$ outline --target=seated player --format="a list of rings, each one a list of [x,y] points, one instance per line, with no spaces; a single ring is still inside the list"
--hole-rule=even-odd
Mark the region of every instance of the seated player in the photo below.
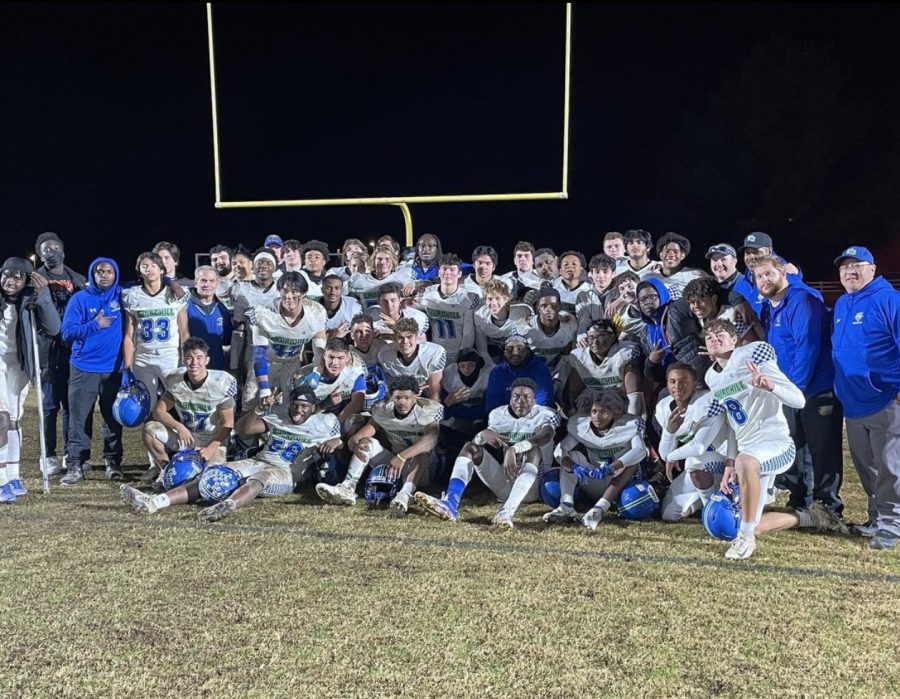
[[[402,318],[394,325],[394,343],[386,346],[379,352],[377,362],[382,368],[388,380],[402,376],[413,377],[419,384],[421,392],[434,401],[439,400],[442,374],[446,364],[446,355],[443,347],[431,342],[419,342],[419,327],[417,322],[410,318]]]
[[[463,349],[458,355],[457,362],[446,367],[442,376],[442,402],[445,408],[441,434],[441,442],[450,453],[457,453],[464,443],[470,440],[486,426],[488,414],[485,404],[485,396],[492,363],[485,365],[485,360],[473,349]]]
[[[394,327],[401,318],[410,318],[416,321],[420,330],[419,334],[421,342],[426,340],[425,334],[428,328],[428,319],[425,313],[417,309],[403,306],[403,288],[399,283],[389,282],[379,287],[378,304],[367,309],[368,314],[372,318],[375,331],[379,336],[389,340],[393,339]]]
[[[587,331],[587,346],[572,351],[568,358],[572,369],[569,374],[564,401],[574,412],[587,413],[595,395],[606,388],[618,387],[624,390],[629,400],[628,412],[634,415],[640,415],[644,412],[642,390],[641,357],[640,349],[635,343],[616,340],[616,328],[610,320],[598,320]]]
[[[661,512],[663,521],[676,521],[688,517],[702,507],[716,490],[725,468],[725,453],[727,445],[728,427],[724,416],[725,408],[709,391],[699,389],[695,370],[688,364],[678,362],[668,365],[666,373],[668,396],[659,400],[654,414],[661,436],[658,449],[660,457],[666,462],[666,475],[671,485],[663,498]],[[674,471],[683,469],[682,473],[676,476]]]
[[[579,521],[586,529],[594,530],[622,491],[631,481],[640,463],[649,454],[643,439],[644,422],[641,418],[627,413],[628,399],[619,388],[606,389],[594,397],[589,416],[575,416],[568,421],[568,434],[558,445],[554,455],[561,467],[559,476],[560,494],[560,506],[542,516],[545,522],[551,524],[579,519],[573,503],[576,485],[580,480],[582,490],[593,499],[597,498],[596,503]]]
[[[522,378],[513,382],[509,404],[490,411],[487,428],[476,435],[473,441],[465,444],[454,465],[447,491],[441,500],[420,492],[416,494],[416,501],[426,511],[452,521],[457,521],[459,503],[474,470],[502,504],[492,522],[503,527],[513,528],[513,519],[518,508],[524,502],[536,502],[539,492],[538,473],[552,464],[552,445],[554,433],[560,422],[558,413],[553,409],[535,404],[537,384],[530,379]]]
[[[342,435],[346,436],[354,417],[359,415],[364,407],[366,387],[366,367],[358,357],[352,353],[347,343],[339,338],[331,338],[326,344],[321,360],[317,363],[302,368],[293,375],[291,385],[308,384],[314,391],[319,402],[316,410],[335,414],[342,427]]]
[[[419,397],[419,385],[414,377],[400,376],[391,380],[389,400],[376,403],[371,410],[371,417],[366,425],[350,438],[348,446],[353,453],[345,480],[335,486],[321,483],[316,486],[316,492],[326,503],[342,505],[355,505],[357,485],[367,467],[385,467],[387,479],[404,481],[400,490],[390,503],[390,507],[399,514],[407,514],[410,499],[415,492],[419,482],[424,480],[431,465],[438,439],[440,422],[443,416],[443,407],[437,402]],[[376,433],[381,433],[389,447],[388,451],[376,437]]]
[[[226,459],[226,448],[234,423],[235,404],[237,385],[235,378],[225,371],[207,369],[210,359],[208,346],[202,339],[190,337],[183,343],[182,348],[186,371],[173,372],[163,380],[165,392],[151,413],[151,418],[142,427],[142,439],[151,460],[150,469],[141,477],[141,481],[147,483],[157,479],[162,469],[169,461],[169,454],[184,448],[194,447],[206,463],[223,464]],[[169,413],[173,409],[179,415],[177,420]]]
[[[756,549],[756,534],[800,527],[846,532],[846,527],[834,514],[819,502],[814,502],[807,512],[763,512],[766,494],[774,485],[775,476],[789,470],[797,453],[782,409],[783,405],[799,409],[805,405],[804,395],[778,368],[776,354],[771,345],[759,341],[737,347],[737,330],[729,320],[713,320],[704,329],[707,350],[713,362],[706,375],[706,382],[716,399],[723,403],[732,432],[729,440],[726,466],[722,481],[722,490],[728,492],[736,474],[740,487],[742,512],[740,530],[725,555],[728,560],[748,559]]]
[[[314,362],[319,360],[326,341],[326,314],[321,305],[305,298],[308,285],[305,278],[297,272],[286,272],[279,278],[277,285],[281,298],[277,308],[260,307],[248,316],[251,322],[255,380],[252,385],[250,376],[244,394],[247,403],[256,397],[253,389],[258,385],[258,398],[269,404],[272,388],[289,389],[291,374],[304,364],[303,354],[308,342],[312,342]]]
[[[200,520],[212,522],[221,519],[258,497],[273,497],[291,494],[295,482],[301,481],[310,467],[331,456],[341,444],[337,419],[331,414],[315,413],[316,397],[311,389],[302,385],[291,391],[288,408],[279,407],[263,416],[251,410],[243,415],[235,426],[238,433],[245,438],[263,436],[264,444],[257,457],[228,463],[244,483],[227,498],[199,512]],[[152,514],[169,506],[193,503],[200,499],[199,479],[195,479],[162,494],[151,496],[127,485],[121,485],[121,496],[124,503],[138,513]]]

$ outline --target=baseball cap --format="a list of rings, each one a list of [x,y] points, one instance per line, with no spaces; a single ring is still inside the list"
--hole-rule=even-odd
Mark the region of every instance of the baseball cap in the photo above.
[[[271,234],[266,237],[264,244],[266,246],[274,246],[283,247],[283,243],[282,239],[279,235],[275,234]]]
[[[859,261],[874,264],[874,258],[872,254],[867,248],[860,246],[851,246],[844,250],[834,261],[836,266],[839,266],[844,259],[855,259]]]
[[[730,244],[724,243],[720,243],[710,247],[705,255],[706,259],[710,259],[714,254],[729,255],[737,258],[737,254],[734,248]]]
[[[773,242],[771,236],[763,232],[752,232],[744,238],[744,242],[740,250],[748,248],[754,249],[765,248],[773,249]]]

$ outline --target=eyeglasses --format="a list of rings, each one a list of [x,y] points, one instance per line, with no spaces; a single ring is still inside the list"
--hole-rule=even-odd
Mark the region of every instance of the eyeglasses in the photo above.
[[[839,268],[839,273],[859,272],[866,268],[870,263],[864,262],[857,262],[853,263],[842,264]]]

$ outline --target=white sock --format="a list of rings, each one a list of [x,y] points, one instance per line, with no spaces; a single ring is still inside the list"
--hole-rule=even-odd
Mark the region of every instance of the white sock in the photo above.
[[[9,481],[7,474],[7,469],[5,464],[0,464],[0,487],[6,485]]]
[[[170,501],[169,496],[163,493],[153,497],[153,503],[158,509],[162,509],[171,505]]]
[[[755,530],[758,523],[749,523],[741,521],[740,527],[740,531],[744,536],[746,538],[755,538]]]
[[[8,445],[0,446],[0,463],[5,465],[8,459]]]
[[[612,504],[605,498],[601,498],[594,507],[596,509],[600,509],[605,515],[609,510]]]
[[[401,495],[406,495],[406,497],[410,497],[414,494],[416,490],[416,485],[412,482],[405,482],[402,487],[399,493]]]
[[[577,478],[573,471],[569,471],[561,467],[559,480],[560,486],[560,506],[567,509],[574,509],[574,493],[577,483]]]
[[[514,515],[519,506],[532,487],[537,477],[538,469],[536,465],[529,463],[525,463],[513,484],[510,494],[505,503],[505,508],[510,517]]]
[[[364,462],[354,455],[351,459],[348,468],[348,472],[344,482],[354,489],[366,468],[368,462]]]
[[[799,521],[798,528],[810,528],[814,526],[811,515],[805,511],[795,511],[795,513],[798,517]]]
[[[471,459],[467,457],[461,456],[456,459],[451,473],[450,480],[460,480],[467,485],[470,481],[474,471],[474,465]]]
[[[6,461],[7,467],[7,476],[9,480],[15,480],[20,478],[20,466],[21,436],[18,428],[8,431],[8,449]]]

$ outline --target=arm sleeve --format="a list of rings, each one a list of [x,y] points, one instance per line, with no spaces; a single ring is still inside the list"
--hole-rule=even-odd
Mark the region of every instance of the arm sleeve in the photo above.
[[[268,348],[265,346],[254,346],[253,351],[253,361],[254,375],[258,378],[262,376],[267,376],[269,371],[268,362]]]
[[[616,459],[626,467],[632,466],[640,463],[647,456],[648,451],[642,437],[638,434],[632,438],[630,449],[624,454]]]
[[[669,452],[667,460],[674,461],[682,460],[690,457],[699,458],[705,453],[716,438],[721,428],[721,420],[724,420],[723,413],[715,417],[706,419],[696,432],[693,440]],[[659,450],[662,451],[662,443]]]

